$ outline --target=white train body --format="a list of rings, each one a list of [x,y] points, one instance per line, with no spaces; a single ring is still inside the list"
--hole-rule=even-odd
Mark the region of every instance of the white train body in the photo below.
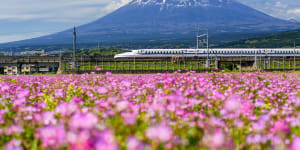
[[[211,48],[213,49],[209,49],[209,53],[207,49],[144,49],[132,50],[131,52],[127,52],[115,55],[114,59],[115,58],[145,58],[149,57],[153,58],[158,57],[196,57],[194,56],[201,57],[206,57],[209,55],[209,57],[227,57],[254,56],[269,56],[273,57],[288,56],[300,56],[300,49],[292,49],[294,48],[286,49],[274,49],[270,48],[266,49],[267,48],[256,49],[252,48],[246,49],[241,48],[233,49],[217,49]]]

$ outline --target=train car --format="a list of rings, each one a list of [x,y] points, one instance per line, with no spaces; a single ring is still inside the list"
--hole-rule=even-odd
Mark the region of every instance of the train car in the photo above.
[[[267,48],[255,49],[248,48],[242,49],[243,48],[235,49],[223,49],[217,48],[219,49],[210,48],[212,49],[143,49],[133,50],[130,52],[123,53],[115,55],[114,59],[115,58],[153,58],[180,57],[235,57],[254,56],[252,57],[258,56],[256,57],[265,56],[277,57],[284,56],[300,56],[300,49],[292,49],[294,48],[286,49],[274,49],[270,48],[266,49]]]

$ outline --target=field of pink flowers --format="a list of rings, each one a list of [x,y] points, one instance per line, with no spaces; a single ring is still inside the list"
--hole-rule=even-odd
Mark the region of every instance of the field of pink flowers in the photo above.
[[[130,150],[155,149],[191,149],[210,150],[257,149],[300,150],[300,81],[299,74],[290,74],[252,73],[236,74],[214,73],[198,74],[190,72],[184,73],[141,75],[112,75],[108,73],[104,75],[89,74],[79,75],[33,76],[0,76],[0,149],[13,150],[29,149],[34,150],[46,149],[97,150],[109,150],[126,149]]]

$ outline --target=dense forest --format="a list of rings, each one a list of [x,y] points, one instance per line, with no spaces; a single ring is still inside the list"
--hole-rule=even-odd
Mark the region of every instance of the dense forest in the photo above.
[[[79,50],[76,51],[76,56],[90,57],[101,56],[114,56],[116,54],[124,52],[126,50],[124,50],[117,48],[103,48],[97,49],[99,48],[92,48],[94,49],[90,49],[84,50],[85,49]],[[62,54],[62,56],[72,56],[73,54],[73,50],[65,50]]]
[[[300,46],[300,30],[294,30],[292,31],[284,32],[272,34],[255,38],[245,39],[237,41],[220,44],[214,47],[223,48],[283,48],[294,47],[294,41],[296,45],[296,46]]]

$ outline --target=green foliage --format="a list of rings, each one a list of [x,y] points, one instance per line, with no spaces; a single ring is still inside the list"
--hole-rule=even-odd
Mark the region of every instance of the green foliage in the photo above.
[[[294,40],[297,45],[295,46],[300,46],[300,30],[294,30],[292,31],[284,32],[272,34],[254,38],[249,39],[245,39],[237,41],[225,43],[226,44],[221,44],[215,47],[232,48],[284,48],[293,47],[294,45]]]
[[[102,48],[98,49],[96,48],[92,48],[94,49],[82,50],[77,50],[76,52],[76,56],[90,57],[105,56],[114,56],[116,54],[124,52],[124,50],[117,48]],[[62,56],[72,56],[73,54],[73,50],[67,50],[62,53]]]

